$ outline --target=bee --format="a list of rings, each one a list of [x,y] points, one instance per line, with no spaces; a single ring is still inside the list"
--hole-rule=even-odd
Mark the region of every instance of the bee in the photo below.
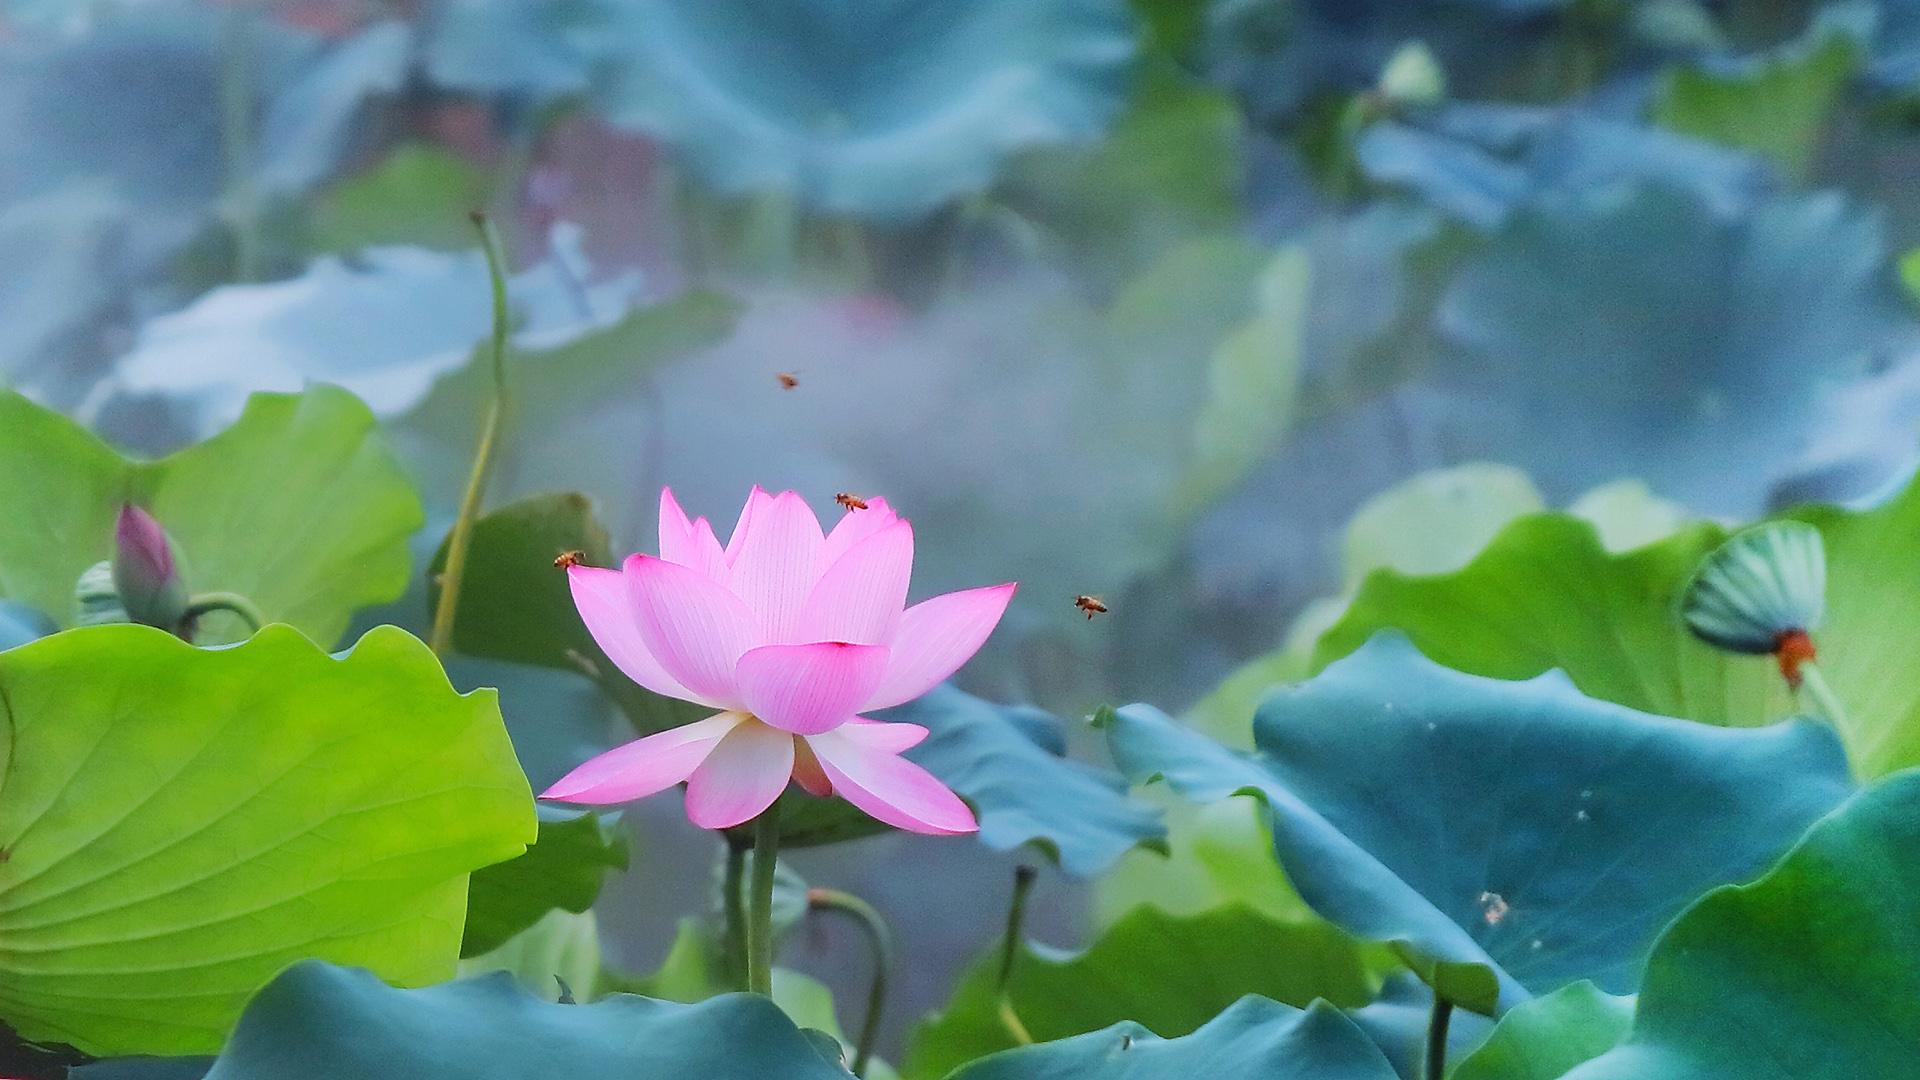
[[[834,501],[844,508],[850,511],[863,511],[869,509],[869,505],[865,498],[848,492],[839,492],[834,497]]]
[[[1083,594],[1076,597],[1074,601],[1074,606],[1085,613],[1090,622],[1096,614],[1103,614],[1109,611],[1108,606],[1098,597]]]
[[[554,567],[564,569],[585,564],[585,552],[578,550],[571,550],[563,552],[556,557],[553,562]]]
[[[781,371],[776,373],[775,377],[780,387],[784,390],[790,390],[794,389],[799,385],[799,381],[795,373]]]

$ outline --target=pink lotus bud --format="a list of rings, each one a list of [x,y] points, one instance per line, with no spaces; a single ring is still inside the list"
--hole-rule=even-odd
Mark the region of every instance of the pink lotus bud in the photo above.
[[[112,574],[114,587],[129,618],[135,622],[176,631],[189,606],[188,592],[177,571],[177,562],[170,540],[159,522],[143,509],[127,503],[122,508],[116,522]]]

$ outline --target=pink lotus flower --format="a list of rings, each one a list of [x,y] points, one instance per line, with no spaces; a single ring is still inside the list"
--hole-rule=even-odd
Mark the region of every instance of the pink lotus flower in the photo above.
[[[1004,613],[1015,584],[959,591],[905,607],[913,550],[912,528],[879,498],[848,512],[826,536],[806,503],[793,491],[770,495],[755,487],[724,550],[705,517],[690,522],[669,489],[661,492],[659,557],[633,554],[619,571],[574,565],[568,572],[576,606],[594,638],[622,672],[651,691],[721,710],[707,719],[644,738],[590,759],[544,792],[542,798],[596,805],[628,802],[686,781],[686,814],[702,828],[730,828],[759,816],[793,781],[815,796],[839,795],[883,823],[923,834],[957,834],[978,829],[972,811],[938,779],[899,755],[928,735],[918,724],[876,722],[857,714],[914,700],[947,678],[979,649]]]

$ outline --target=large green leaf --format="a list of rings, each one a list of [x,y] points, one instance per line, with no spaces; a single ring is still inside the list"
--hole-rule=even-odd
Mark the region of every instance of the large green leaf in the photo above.
[[[318,386],[298,395],[255,395],[236,424],[207,441],[155,462],[130,462],[79,426],[16,395],[0,392],[0,596],[25,602],[67,623],[73,617],[73,587],[82,570],[110,555],[115,514],[124,500],[145,505],[170,533],[179,552],[181,574],[192,592],[233,591],[249,597],[270,621],[287,622],[325,645],[342,634],[354,609],[394,599],[403,592],[411,568],[406,539],[422,522],[421,506],[366,408],[343,390]],[[202,643],[240,637],[238,621],[209,619],[203,624]]]
[[[814,1045],[774,1004],[757,995],[731,994],[690,1005],[619,994],[591,1004],[560,1005],[531,997],[505,973],[414,990],[396,990],[366,972],[307,961],[286,971],[253,1000],[207,1080],[311,1080],[319,1068],[327,1075],[369,1080],[480,1080],[563,1076],[579,1080],[632,1080],[636,1077],[698,1077],[704,1080],[846,1080],[846,1073],[816,1052]]]
[[[1256,718],[1257,755],[1239,755],[1176,725],[1149,706],[1129,706],[1110,719],[1109,742],[1124,771],[1140,780],[1163,777],[1188,798],[1210,802],[1239,792],[1259,795],[1271,806],[1275,853],[1303,898],[1320,914],[1360,937],[1389,943],[1440,995],[1488,1014],[1582,978],[1619,992],[1632,991],[1656,930],[1705,889],[1755,873],[1851,789],[1843,754],[1830,728],[1805,720],[1759,729],[1720,728],[1649,715],[1585,697],[1558,675],[1509,683],[1446,670],[1423,658],[1402,638],[1385,634],[1311,681],[1269,696]]]
[[[1401,629],[1427,656],[1458,670],[1502,678],[1525,678],[1553,668],[1562,669],[1584,693],[1638,709],[1719,724],[1762,724],[1792,711],[1787,691],[1771,659],[1722,653],[1694,639],[1674,613],[1679,592],[1704,555],[1724,539],[1725,530],[1708,524],[1693,525],[1656,544],[1625,553],[1607,552],[1589,526],[1564,515],[1526,517],[1510,526],[1475,561],[1454,574],[1415,578],[1384,570],[1369,577],[1342,620],[1322,637],[1315,654],[1318,663],[1349,653],[1382,627]],[[1914,485],[1878,507],[1863,512],[1815,505],[1783,515],[1815,525],[1822,532],[1828,563],[1827,616],[1816,636],[1822,670],[1848,709],[1842,732],[1855,771],[1870,778],[1920,762],[1920,680],[1906,661],[1907,645],[1920,630],[1920,577],[1911,572],[1920,555],[1920,485]]]
[[[1720,889],[1701,899],[1665,932],[1651,956],[1631,1034],[1623,1044],[1566,1074],[1566,1080],[1695,1080],[1739,1076],[1826,1080],[1912,1076],[1920,1041],[1920,965],[1920,864],[1912,857],[1920,842],[1920,773],[1906,772],[1866,790],[1812,828],[1802,842],[1757,883]]]
[[[1353,940],[1322,922],[1282,922],[1241,905],[1181,918],[1150,907],[1135,908],[1078,954],[1065,954],[1024,941],[1005,992],[1017,1018],[1034,1040],[1047,1043],[1131,1020],[1166,1038],[1193,1032],[1246,994],[1257,994],[1303,1008],[1318,998],[1349,1007],[1363,1005],[1371,997],[1371,981]],[[911,1039],[904,1072],[907,1077],[937,1080],[968,1061],[1018,1045],[1001,1017],[997,981],[1000,958],[997,947],[970,968],[945,1009],[922,1022]]]
[[[1376,1046],[1350,1020],[1329,1004],[1316,1003],[1303,1011],[1258,997],[1247,997],[1191,1034],[1164,1040],[1137,1023],[1124,1022],[1103,1030],[1056,1042],[1038,1044],[993,1055],[953,1074],[952,1080],[1170,1080],[1203,1076],[1213,1080],[1268,1080],[1277,1076],[1297,1080],[1397,1080],[1396,1074]]]
[[[289,963],[309,956],[368,966],[396,983],[421,984],[451,977],[458,953],[469,871],[516,855],[534,835],[532,800],[490,693],[456,696],[429,650],[397,628],[375,629],[337,660],[288,627],[271,625],[237,648],[201,650],[146,626],[108,626],[68,631],[0,655],[0,699],[6,723],[0,750],[0,851],[0,1017],[31,1039],[67,1042],[94,1054],[209,1051],[219,1046],[249,996]]]
[[[829,212],[899,217],[921,214],[963,194],[984,190],[1014,151],[1099,136],[1125,102],[1135,51],[1135,26],[1123,0],[1004,0],[964,3],[899,0],[851,5],[785,5],[773,9],[740,0],[470,0],[442,6],[425,55],[433,78],[454,88],[550,96],[584,93],[612,123],[661,138],[708,187],[729,194],[776,192]]]
[[[1512,1009],[1502,1018],[1484,1043],[1458,1064],[1450,1074],[1451,1080],[1556,1080],[1573,1067],[1612,1048],[1626,1036],[1634,1014],[1633,1000],[1604,993],[1588,982],[1577,982]]]
[[[875,714],[883,720],[917,723],[930,729],[928,739],[904,754],[958,792],[977,812],[980,842],[999,852],[1034,845],[1072,876],[1097,876],[1135,846],[1164,847],[1164,830],[1154,809],[1127,797],[1125,781],[1110,772],[1068,758],[1059,720],[1035,708],[999,706],[945,684],[915,701]],[[799,846],[836,842],[881,832],[887,828],[843,801],[789,793],[782,809],[783,842]]]

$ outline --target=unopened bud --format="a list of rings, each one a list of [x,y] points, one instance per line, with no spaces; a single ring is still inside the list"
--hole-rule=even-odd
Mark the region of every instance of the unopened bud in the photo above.
[[[159,522],[141,508],[129,504],[122,507],[116,523],[114,554],[111,564],[112,586],[128,618],[132,621],[177,632],[189,605],[188,592],[178,573],[178,563],[169,538]]]

